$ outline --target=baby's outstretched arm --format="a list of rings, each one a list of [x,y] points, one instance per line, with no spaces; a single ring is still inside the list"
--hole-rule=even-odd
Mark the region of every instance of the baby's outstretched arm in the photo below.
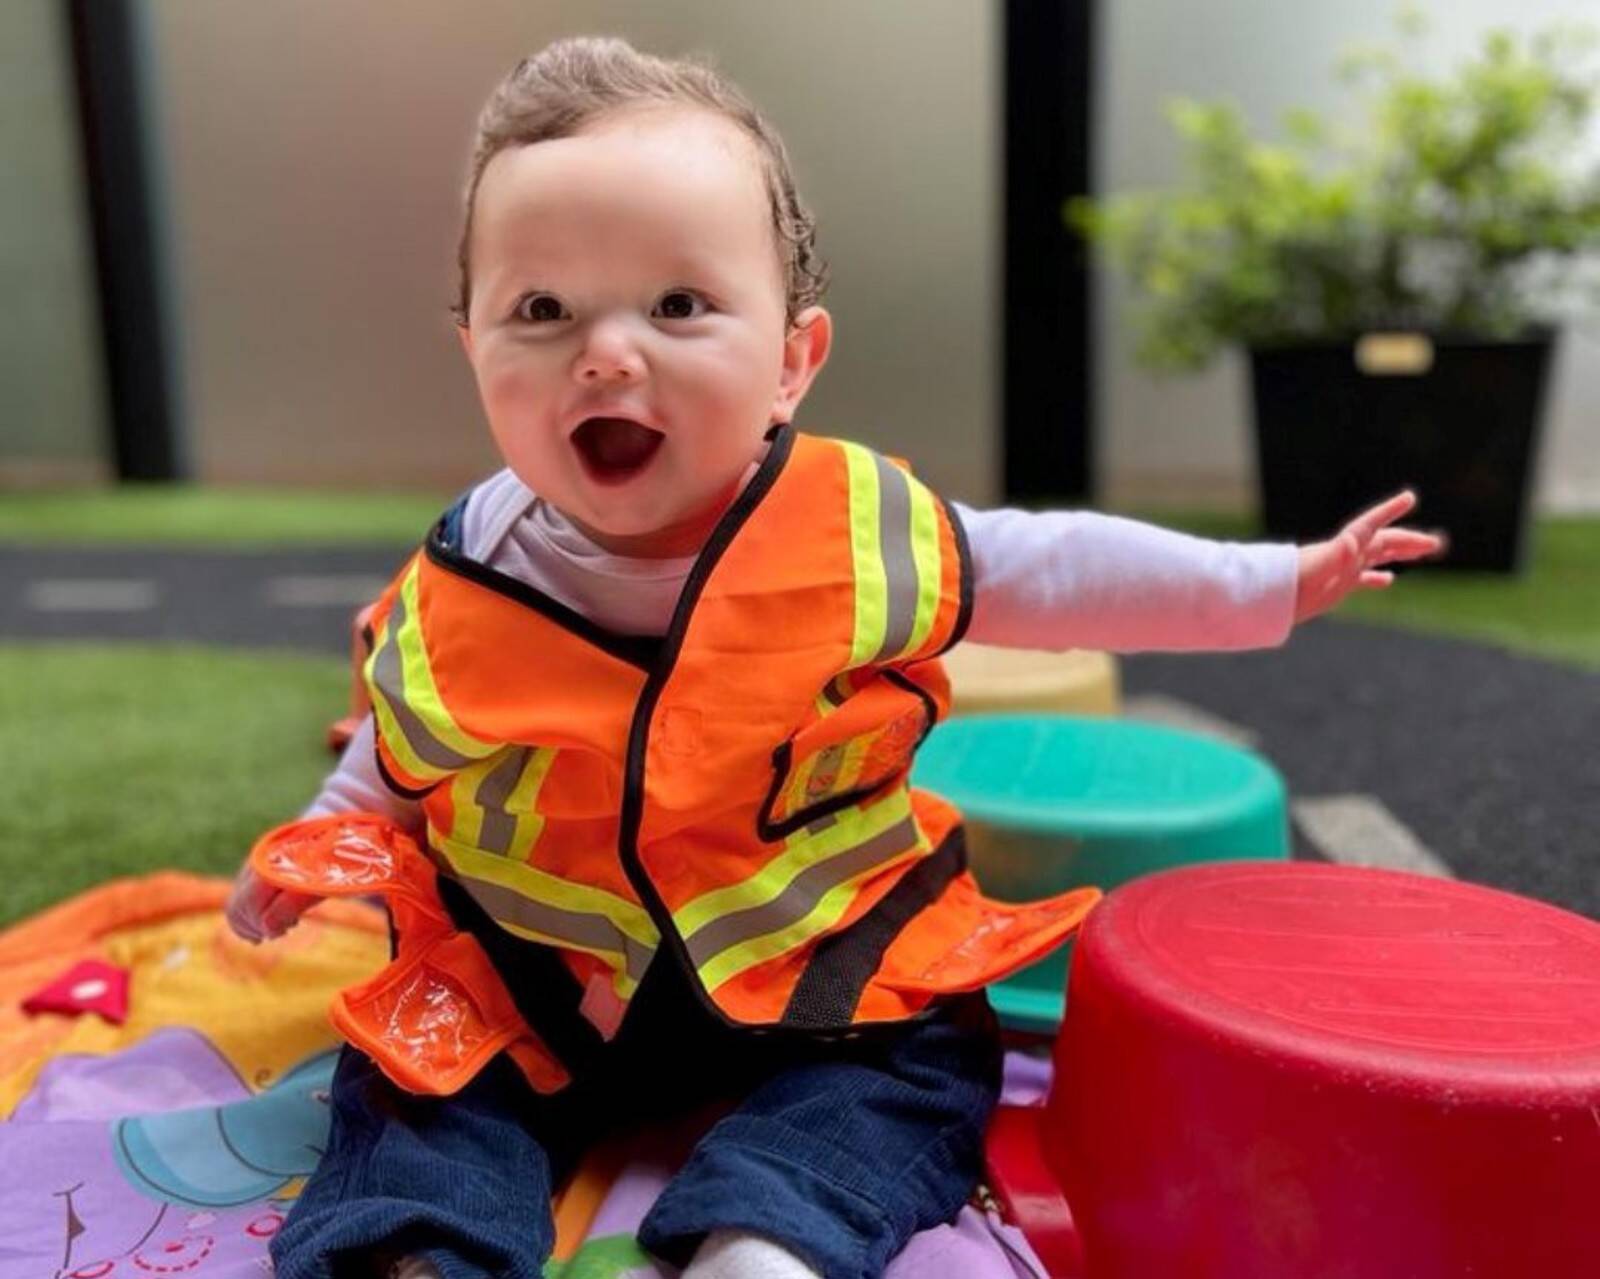
[[[1393,583],[1394,573],[1381,570],[1382,565],[1436,557],[1447,548],[1445,537],[1412,529],[1387,527],[1416,507],[1416,494],[1407,489],[1357,515],[1334,538],[1300,547],[1294,622],[1298,623],[1329,610],[1357,589],[1385,589]]]
[[[1135,520],[1089,511],[976,510],[952,504],[968,536],[974,568],[975,604],[967,636],[975,643],[1041,649],[1089,648],[1115,652],[1233,650],[1281,645],[1296,624],[1333,607],[1354,589],[1386,587],[1393,576],[1378,566],[1436,556],[1446,543],[1435,534],[1388,526],[1415,506],[1416,496],[1408,491],[1366,510],[1328,541],[1310,544],[1214,541]]]
[[[974,606],[967,638],[980,644],[1061,651],[1077,647],[1115,652],[1224,650],[1269,647],[1282,643],[1292,629],[1299,550],[1294,544],[1218,542],[1123,517],[1078,510],[1032,512],[1015,509],[978,510],[953,504],[968,537],[974,569]]]

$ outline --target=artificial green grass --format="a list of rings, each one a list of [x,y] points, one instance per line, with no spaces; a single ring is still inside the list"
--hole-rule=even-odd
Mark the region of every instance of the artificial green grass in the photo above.
[[[1600,669],[1600,517],[1559,516],[1536,520],[1528,563],[1521,575],[1458,572],[1426,566],[1404,571],[1387,590],[1357,592],[1341,605],[1333,616],[1370,623],[1485,642],[1532,655]],[[1137,517],[1214,538],[1249,540],[1258,535],[1247,517],[1213,513],[1143,511]]]
[[[213,488],[150,484],[89,491],[5,493],[0,501],[0,541],[19,543],[85,544],[124,543],[238,546],[330,544],[405,544],[419,541],[451,499],[451,494],[388,494]]]
[[[257,835],[303,810],[333,762],[323,743],[326,726],[348,703],[350,670],[346,660],[185,648],[52,643],[0,647],[0,753],[5,757],[9,800],[0,812],[0,926],[108,879],[170,868],[233,876]]]

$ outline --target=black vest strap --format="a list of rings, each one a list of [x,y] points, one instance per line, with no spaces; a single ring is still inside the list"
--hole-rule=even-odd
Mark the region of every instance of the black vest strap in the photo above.
[[[888,947],[915,915],[938,898],[967,863],[963,826],[955,826],[937,850],[928,855],[855,924],[819,943],[785,1010],[780,1024],[803,1028],[837,1030],[849,1027],[866,984],[877,970]]]
[[[438,892],[457,927],[472,934],[483,948],[522,1015],[575,1080],[587,1074],[607,1045],[598,1030],[578,1012],[583,991],[554,948],[516,936],[496,923],[458,882],[443,873],[438,875]]]

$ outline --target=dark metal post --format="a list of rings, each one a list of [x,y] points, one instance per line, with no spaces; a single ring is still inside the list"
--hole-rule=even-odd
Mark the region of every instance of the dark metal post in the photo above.
[[[1006,499],[1027,505],[1090,500],[1093,486],[1093,346],[1088,251],[1061,218],[1065,198],[1090,192],[1093,77],[1093,0],[1007,0],[1005,8],[1005,175],[1003,476]]]
[[[162,265],[159,176],[152,133],[152,90],[147,83],[139,0],[69,0],[70,26],[87,188],[94,241],[116,473],[120,479],[150,481],[182,479],[187,469],[181,445],[171,312]]]

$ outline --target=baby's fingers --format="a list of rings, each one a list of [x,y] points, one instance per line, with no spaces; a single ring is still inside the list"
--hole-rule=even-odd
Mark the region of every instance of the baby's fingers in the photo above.
[[[244,940],[253,943],[259,943],[263,938],[257,918],[239,906],[230,904],[224,914],[229,926],[235,934]]]
[[[1357,515],[1347,526],[1364,544],[1386,526],[1407,513],[1415,507],[1417,500],[1416,494],[1411,490],[1407,489],[1371,507]]]
[[[276,890],[258,878],[246,867],[236,880],[224,910],[225,919],[234,932],[245,940],[255,943],[263,940],[261,929],[261,912]]]
[[[301,915],[319,899],[314,896],[281,890],[261,911],[261,928],[265,937],[274,938],[281,935],[296,923]]]
[[[1392,585],[1394,580],[1394,574],[1386,571],[1368,569],[1363,571],[1359,580],[1359,586],[1366,588],[1384,589]]]
[[[1411,529],[1382,529],[1374,538],[1369,548],[1367,563],[1372,565],[1437,556],[1447,548],[1448,540],[1442,535]]]

